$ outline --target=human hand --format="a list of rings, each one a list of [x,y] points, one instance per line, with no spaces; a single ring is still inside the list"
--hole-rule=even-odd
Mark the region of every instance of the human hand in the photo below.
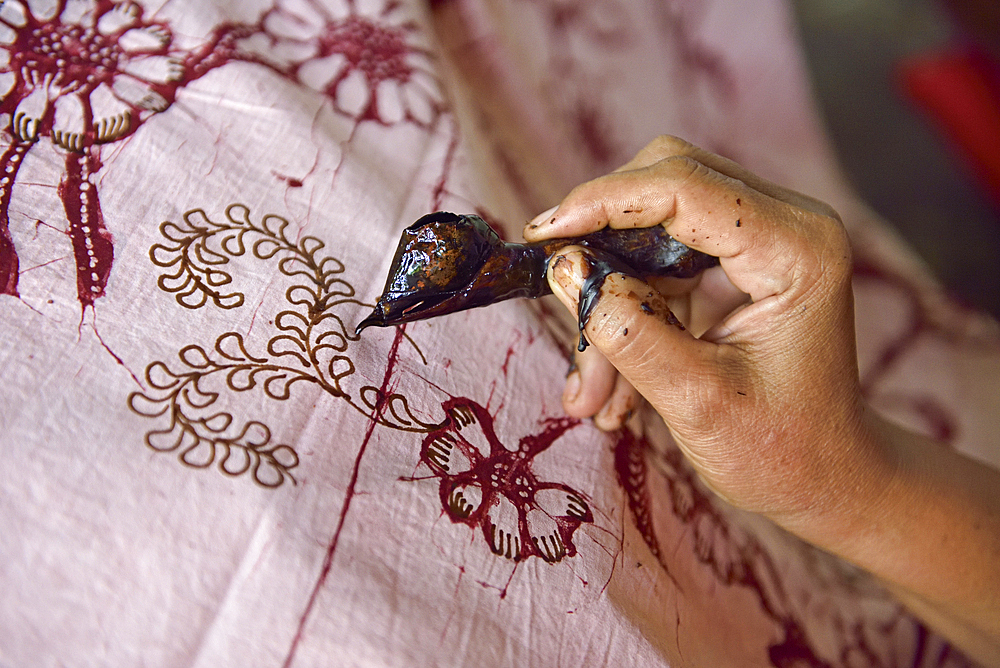
[[[563,403],[577,417],[595,413],[599,426],[615,427],[638,391],[656,409],[703,480],[733,505],[764,514],[795,534],[868,570],[886,583],[901,601],[983,664],[1000,667],[1000,604],[996,565],[1000,552],[1000,472],[874,415],[862,401],[855,348],[850,246],[837,214],[827,205],[763,180],[734,163],[674,138],[661,136],[618,171],[576,187],[555,210],[540,215],[524,229],[528,241],[583,235],[608,225],[618,228],[663,225],[670,235],[689,246],[720,258],[720,265],[692,281],[649,284],[636,277],[613,273],[605,280],[585,331],[592,346],[578,358],[579,369],[570,375]],[[564,247],[549,263],[549,281],[554,293],[575,316],[582,283],[590,267],[586,248]]]
[[[639,392],[664,419],[678,443],[708,485],[737,506],[769,515],[787,526],[817,527],[815,516],[850,492],[875,495],[886,467],[871,437],[860,395],[854,338],[850,247],[838,215],[825,204],[763,180],[734,163],[674,138],[661,136],[618,171],[576,187],[555,210],[542,214],[525,228],[526,240],[579,236],[607,226],[622,228],[663,225],[672,236],[689,246],[720,258],[720,265],[696,280],[649,284],[636,277],[613,274],[606,280],[585,332],[593,347],[577,357],[578,370],[570,374],[564,399],[566,411],[575,416],[595,415],[599,426],[615,428]],[[553,291],[574,315],[588,264],[586,248],[568,247],[550,261],[549,280]],[[671,309],[687,330],[670,324]]]

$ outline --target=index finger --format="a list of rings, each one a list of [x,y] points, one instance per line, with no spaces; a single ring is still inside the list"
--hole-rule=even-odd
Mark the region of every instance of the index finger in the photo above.
[[[674,156],[684,156],[692,158],[718,172],[744,182],[753,189],[780,201],[823,215],[838,217],[836,211],[826,203],[762,178],[734,161],[705,150],[678,137],[662,134],[642,149],[627,163],[615,171],[627,171],[649,166],[664,159]]]
[[[762,178],[735,162],[719,155],[704,150],[680,138],[668,135],[661,135],[645,146],[627,163],[616,169],[613,173],[633,171],[649,167],[663,160],[678,156],[691,158],[719,173],[741,181],[758,192],[778,200],[817,214],[839,218],[837,212],[825,203],[774,183]],[[541,224],[552,218],[561,205],[538,216],[527,224],[523,235],[531,242],[558,236],[558,231]],[[590,184],[584,184],[579,190]],[[611,227],[616,226],[612,220]]]
[[[784,292],[807,279],[840,278],[850,271],[850,251],[840,219],[759,191],[742,180],[720,172],[691,157],[674,155],[641,168],[612,173],[576,187],[565,199],[554,214],[524,236],[541,238],[582,235],[605,227],[630,228],[663,224],[670,235],[688,246],[719,258],[732,283],[755,301]]]

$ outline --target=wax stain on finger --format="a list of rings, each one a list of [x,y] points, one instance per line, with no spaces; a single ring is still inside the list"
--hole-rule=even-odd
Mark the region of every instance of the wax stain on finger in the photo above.
[[[633,272],[623,262],[608,254],[598,252],[584,255],[585,263],[589,269],[581,287],[580,296],[578,303],[578,322],[580,337],[578,348],[579,353],[585,351],[589,344],[585,334],[585,326],[589,321],[600,298],[602,289],[607,278],[614,273],[629,275]]]
[[[580,291],[584,281],[589,273],[589,264],[586,260],[584,250],[577,250],[563,251],[550,261],[549,271],[553,280],[549,282],[554,292],[568,309],[573,310],[577,308]]]
[[[588,346],[585,329],[605,291],[605,285],[609,277],[616,276],[637,278],[637,273],[616,257],[593,249],[573,251],[554,260],[552,271],[556,282],[562,289],[563,302],[570,306],[576,301],[580,337],[577,351],[584,352]],[[615,294],[638,300],[639,309],[648,315],[657,316],[669,324],[685,329],[681,323],[670,310],[664,297],[646,285],[647,291],[640,294],[628,289]],[[572,294],[575,289],[579,289],[579,297],[574,300]],[[626,328],[623,332],[624,337],[628,335]]]
[[[530,230],[534,230],[546,224],[550,224],[554,219],[554,215],[558,209],[558,205],[551,208],[537,215],[537,216],[527,223],[525,227]]]

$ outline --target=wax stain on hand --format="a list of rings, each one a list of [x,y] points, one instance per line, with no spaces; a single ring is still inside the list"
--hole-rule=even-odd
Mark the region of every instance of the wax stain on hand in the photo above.
[[[589,249],[580,252],[582,282],[577,306],[580,337],[578,347],[578,352],[584,352],[590,344],[586,338],[585,327],[589,322],[601,298],[603,288],[608,277],[617,274],[626,277],[638,278],[638,273],[617,257],[596,249]],[[639,308],[648,315],[655,315],[661,312],[667,322],[683,329],[683,326],[665,304],[658,304],[655,310],[651,303],[664,301],[662,297],[651,290],[645,300],[640,301]],[[562,263],[570,264],[570,260],[564,256],[559,256],[553,266],[554,275],[572,273],[572,269]],[[639,297],[630,292],[630,296],[634,295],[638,301]],[[627,336],[627,328],[623,334]]]

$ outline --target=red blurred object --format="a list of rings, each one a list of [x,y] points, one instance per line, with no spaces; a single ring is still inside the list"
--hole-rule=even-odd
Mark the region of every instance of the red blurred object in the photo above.
[[[977,175],[982,186],[991,198],[995,206],[1000,210],[1000,64],[985,52],[974,47],[912,57],[900,63],[899,72],[903,89],[912,102],[923,111],[960,152]]]

